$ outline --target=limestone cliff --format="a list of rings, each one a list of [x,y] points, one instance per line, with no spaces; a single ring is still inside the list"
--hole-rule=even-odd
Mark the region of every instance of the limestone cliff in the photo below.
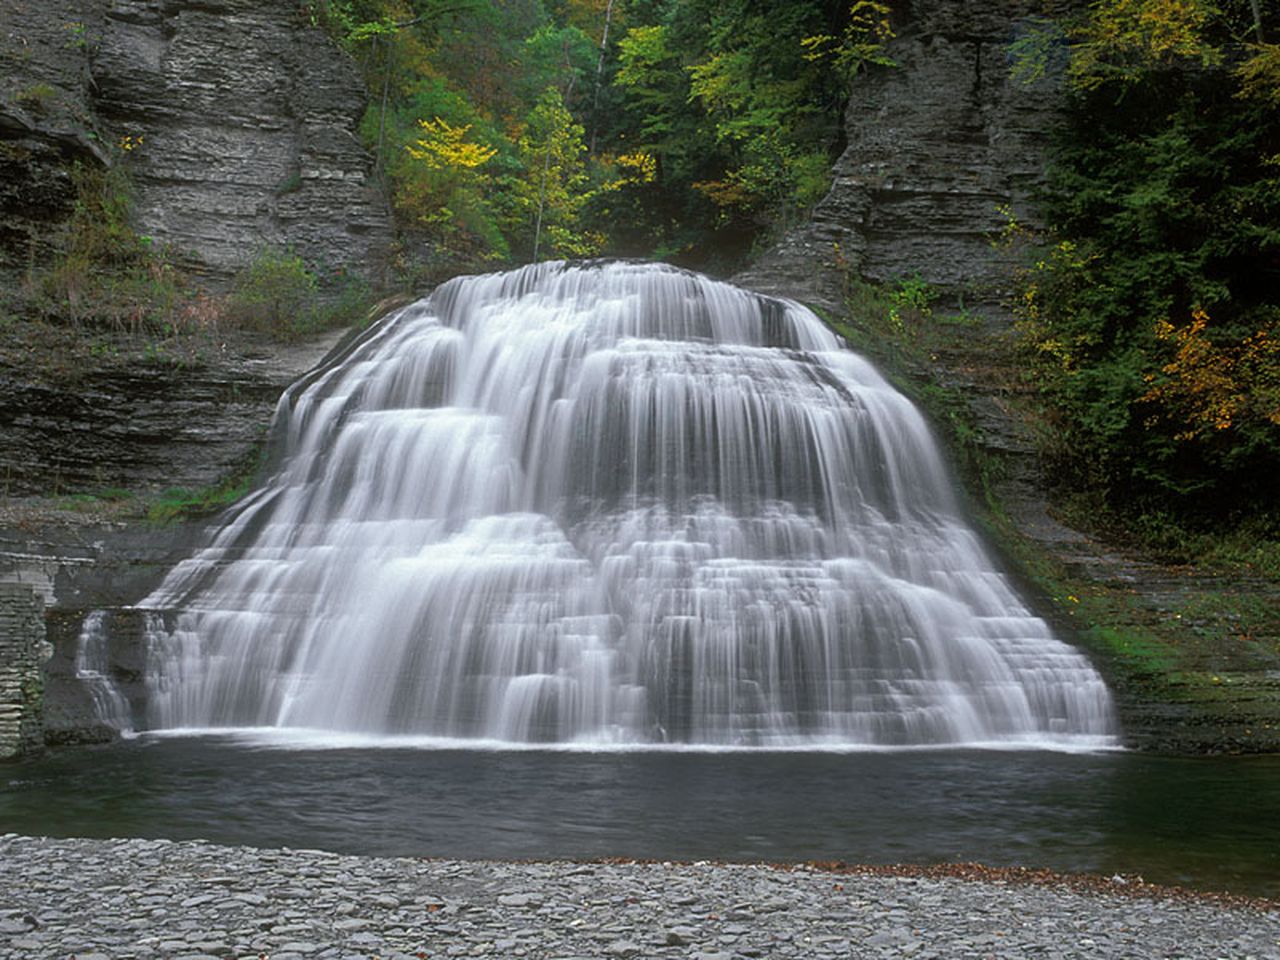
[[[233,274],[266,245],[294,247],[314,268],[375,272],[390,236],[390,210],[372,180],[372,161],[354,133],[366,96],[354,66],[321,32],[305,23],[291,0],[0,0],[0,270],[12,275],[43,254],[52,229],[68,215],[74,200],[68,169],[72,162],[125,163],[134,187],[135,228],[215,279]],[[118,149],[127,136],[131,150]]]
[[[876,67],[854,79],[846,116],[847,146],[834,169],[834,183],[808,223],[791,232],[738,280],[751,287],[796,297],[827,309],[839,309],[842,277],[847,270],[878,282],[918,274],[935,288],[973,302],[997,300],[1008,286],[1008,265],[989,243],[1005,221],[998,207],[1009,205],[1022,221],[1035,221],[1027,199],[1043,178],[1046,139],[1061,101],[1060,85],[1052,77],[1029,85],[1010,79],[1008,47],[1043,3],[1014,0],[968,3],[951,0],[912,0],[894,5],[895,38],[887,47],[895,67]]]

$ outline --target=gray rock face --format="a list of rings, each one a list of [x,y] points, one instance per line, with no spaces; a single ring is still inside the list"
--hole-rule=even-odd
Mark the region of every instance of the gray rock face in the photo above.
[[[137,492],[170,488],[202,488],[216,483],[260,445],[276,404],[285,388],[330,348],[338,335],[332,335],[305,346],[264,350],[256,355],[210,360],[193,367],[174,364],[104,366],[84,371],[74,384],[42,382],[0,362],[0,462],[3,466],[4,493],[8,496],[122,488]]]
[[[215,273],[232,273],[261,245],[294,246],[313,264],[364,271],[391,238],[386,204],[370,182],[371,161],[354,133],[366,96],[353,64],[316,29],[300,25],[297,3],[253,0],[115,0],[106,10],[93,70],[99,112],[120,133],[145,139],[127,158],[137,185],[139,230],[190,254]]]
[[[997,301],[1008,287],[1009,263],[990,243],[1006,221],[999,208],[1007,205],[1022,222],[1035,222],[1026,200],[1043,178],[1046,140],[1062,98],[1059,80],[1046,78],[1029,85],[1010,79],[1008,47],[1038,5],[1017,0],[976,4],[945,0],[915,0],[899,9],[895,25],[898,35],[887,50],[898,66],[875,68],[855,80],[846,115],[847,148],[834,169],[834,184],[808,223],[789,234],[738,281],[757,289],[793,296],[826,309],[840,310],[842,282],[847,271],[878,282],[918,275],[938,289],[973,302]]]
[[[17,274],[47,257],[55,228],[69,216],[76,196],[68,169],[76,160],[98,165],[107,162],[107,154],[94,135],[90,113],[89,64],[86,45],[80,42],[85,26],[78,12],[82,4],[61,0],[0,0],[0,275]]]
[[[0,581],[0,761],[12,759],[29,750],[39,734],[40,667],[50,654],[45,638],[45,627],[42,601],[30,585]]]
[[[113,152],[134,183],[136,228],[217,280],[232,275],[265,246],[293,247],[308,263],[325,271],[352,271],[376,279],[391,232],[387,203],[372,181],[372,160],[354,134],[366,97],[355,67],[319,30],[306,25],[291,0],[0,0],[5,35],[0,37],[0,62],[7,76],[0,99],[0,168],[8,175],[0,192],[1,245],[10,270],[21,268],[32,244],[44,245],[52,227],[65,218],[74,199],[66,167],[77,158],[103,163]],[[113,149],[126,136],[142,144],[126,152]]]

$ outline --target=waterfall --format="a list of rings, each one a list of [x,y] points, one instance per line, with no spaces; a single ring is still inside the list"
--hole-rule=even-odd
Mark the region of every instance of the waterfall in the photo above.
[[[104,610],[93,610],[84,619],[77,640],[75,663],[75,676],[87,692],[93,707],[94,717],[106,727],[126,733],[132,733],[131,712],[127,701],[111,677],[109,661],[109,645],[108,612]]]
[[[513,742],[782,746],[1106,742],[1113,730],[1110,698],[1096,671],[1028,609],[960,514],[940,456],[918,411],[803,307],[657,264],[558,263],[451,281],[370,329],[340,360],[289,391],[274,424],[283,453],[278,472],[236,509],[208,547],[178,566],[141,606],[165,615],[152,621],[148,720],[153,728],[272,727]]]

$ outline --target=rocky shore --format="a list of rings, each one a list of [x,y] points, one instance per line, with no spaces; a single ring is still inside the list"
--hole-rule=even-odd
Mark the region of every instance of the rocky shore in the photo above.
[[[919,871],[833,870],[752,865],[588,862],[503,862],[364,858],[307,850],[267,850],[159,840],[56,840],[0,835],[0,957],[90,960],[236,958],[291,960],[473,956],[552,958],[679,957],[724,960],[759,957],[997,957],[1267,958],[1280,955],[1280,913],[1274,904],[1189,895],[1109,879],[1074,883],[1001,871]]]

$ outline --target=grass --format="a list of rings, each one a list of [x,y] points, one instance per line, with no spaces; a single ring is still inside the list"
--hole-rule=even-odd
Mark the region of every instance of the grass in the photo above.
[[[266,455],[265,443],[242,459],[239,465],[218,483],[201,489],[181,488],[170,488],[147,500],[146,519],[154,525],[166,525],[205,518],[224,511],[253,490],[257,483]]]

